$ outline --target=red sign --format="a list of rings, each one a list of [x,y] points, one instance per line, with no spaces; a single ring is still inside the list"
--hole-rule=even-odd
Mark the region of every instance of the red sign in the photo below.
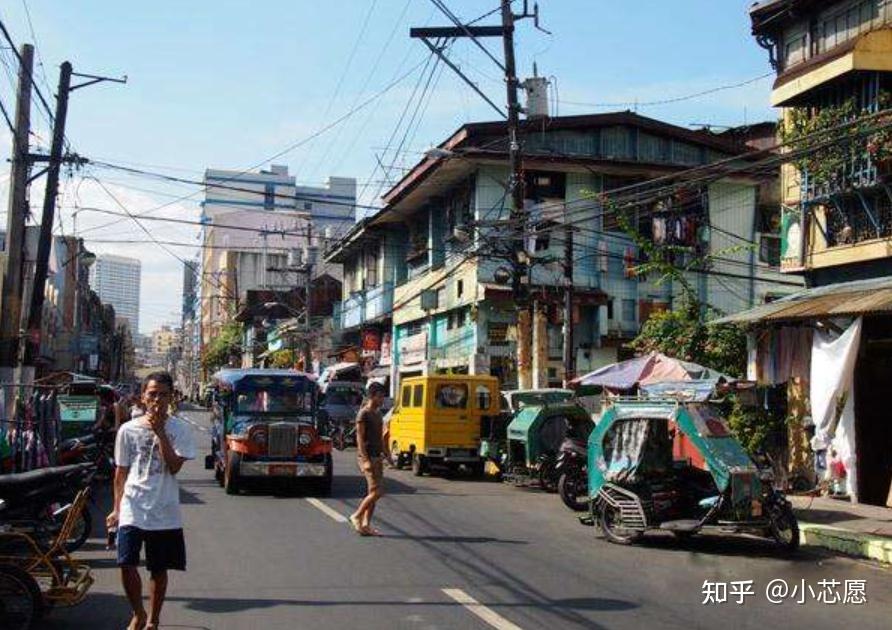
[[[361,340],[361,347],[363,351],[377,352],[381,350],[381,336],[379,331],[375,329],[367,329],[362,331]]]

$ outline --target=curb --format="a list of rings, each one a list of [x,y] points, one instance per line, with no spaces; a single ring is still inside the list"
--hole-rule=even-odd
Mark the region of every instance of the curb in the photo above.
[[[830,526],[799,521],[800,545],[817,546],[848,555],[865,558],[887,564],[892,564],[892,538],[859,533],[844,529]]]

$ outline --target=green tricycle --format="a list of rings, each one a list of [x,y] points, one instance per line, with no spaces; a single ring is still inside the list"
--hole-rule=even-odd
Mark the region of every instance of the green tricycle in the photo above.
[[[558,475],[556,468],[559,455],[569,442],[584,444],[594,425],[589,412],[575,402],[561,402],[552,404],[525,406],[516,412],[507,427],[504,445],[500,452],[499,465],[503,481],[517,485],[538,485],[549,493],[557,491]]]
[[[789,501],[774,486],[770,469],[757,466],[731,434],[727,424],[715,405],[707,401],[651,398],[647,399],[618,399],[606,408],[588,442],[588,494],[592,523],[597,523],[606,538],[612,543],[629,544],[638,541],[647,530],[665,530],[682,539],[704,530],[754,534],[775,540],[784,551],[794,552],[799,546],[799,527]]]

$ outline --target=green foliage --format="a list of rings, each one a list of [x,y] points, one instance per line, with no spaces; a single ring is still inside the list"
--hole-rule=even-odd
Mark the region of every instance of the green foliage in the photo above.
[[[811,182],[817,185],[834,184],[846,171],[848,167],[859,162],[869,155],[876,162],[892,159],[892,128],[888,127],[892,120],[890,116],[869,117],[870,113],[859,109],[851,97],[840,105],[820,108],[791,108],[785,122],[780,125],[780,138],[796,156],[790,161],[801,172],[807,172]],[[888,94],[880,97],[880,107],[886,107],[889,101]]]
[[[658,352],[687,361],[691,361],[720,371],[734,377],[741,377],[745,371],[746,349],[746,334],[738,325],[709,325],[703,320],[700,305],[696,302],[685,299],[680,308],[672,311],[654,313],[643,326],[641,332],[629,345],[639,352]]]
[[[205,368],[210,372],[229,364],[231,359],[242,354],[242,324],[236,321],[230,321],[223,325],[219,335],[213,338],[206,347],[202,361]]]
[[[282,349],[271,354],[269,360],[269,367],[276,369],[286,369],[293,368],[297,363],[294,351],[287,349]]]
[[[728,422],[734,434],[748,452],[752,454],[762,451],[769,451],[773,436],[786,430],[786,420],[783,415],[761,408],[744,407],[739,401],[735,400],[730,404],[730,411],[727,415]]]

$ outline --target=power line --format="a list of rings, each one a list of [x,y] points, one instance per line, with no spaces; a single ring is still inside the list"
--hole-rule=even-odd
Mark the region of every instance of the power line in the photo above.
[[[770,76],[774,76],[776,74],[772,71],[744,81],[712,88],[694,93],[681,96],[658,100],[640,102],[636,101],[628,102],[600,103],[592,103],[575,101],[561,100],[560,103],[569,105],[598,108],[606,108],[647,107],[677,103],[724,91],[738,88],[753,84]]]

